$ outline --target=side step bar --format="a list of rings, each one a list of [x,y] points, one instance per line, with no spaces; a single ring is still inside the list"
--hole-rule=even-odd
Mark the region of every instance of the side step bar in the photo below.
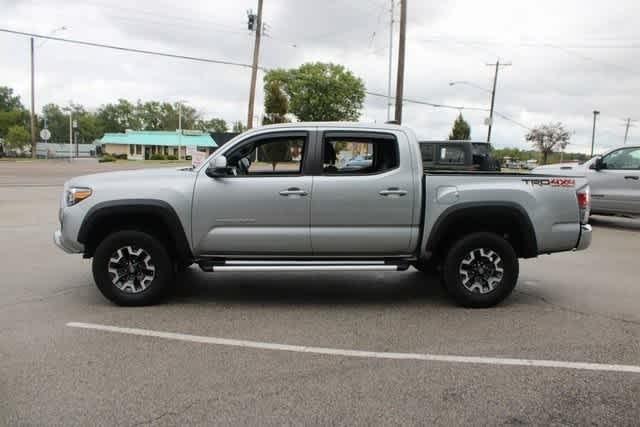
[[[227,261],[200,261],[199,265],[203,271],[212,272],[284,272],[307,271],[402,271],[408,269],[409,263],[403,260],[391,261],[347,261],[270,261],[248,260],[229,260]]]

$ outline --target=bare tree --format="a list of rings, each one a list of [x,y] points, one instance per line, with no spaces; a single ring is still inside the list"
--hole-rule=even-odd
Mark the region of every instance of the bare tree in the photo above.
[[[532,143],[534,147],[542,153],[542,163],[546,165],[549,154],[555,151],[562,150],[569,144],[570,136],[570,132],[565,129],[561,122],[557,122],[538,126],[530,131],[526,136],[526,140]]]

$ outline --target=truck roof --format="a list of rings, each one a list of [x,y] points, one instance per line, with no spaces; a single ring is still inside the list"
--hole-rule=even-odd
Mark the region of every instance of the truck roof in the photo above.
[[[267,125],[254,128],[251,131],[263,129],[291,128],[310,127],[332,127],[354,129],[369,129],[392,130],[400,130],[407,131],[413,134],[413,130],[405,126],[394,124],[388,124],[356,122],[289,122],[291,123],[286,123]]]

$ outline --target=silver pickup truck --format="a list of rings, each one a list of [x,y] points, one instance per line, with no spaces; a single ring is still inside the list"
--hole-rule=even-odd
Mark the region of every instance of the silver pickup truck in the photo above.
[[[579,176],[584,177],[588,180],[592,195],[591,214],[605,215],[640,216],[640,146],[625,146],[612,149],[581,164],[575,163],[565,163],[546,165],[535,168],[533,172],[537,174],[546,175],[564,174],[566,176]]]
[[[418,140],[410,129],[396,125],[378,125],[343,123],[295,123],[258,128],[242,134],[216,151],[201,167],[176,169],[168,168],[106,173],[76,177],[65,184],[59,212],[60,227],[53,239],[62,250],[92,258],[93,279],[104,296],[119,305],[141,305],[154,303],[167,293],[179,272],[195,262],[206,272],[347,270],[400,271],[412,266],[421,271],[439,271],[447,291],[459,304],[470,307],[489,307],[505,299],[516,285],[519,268],[518,259],[589,247],[592,229],[587,224],[590,203],[589,188],[584,178],[472,172],[424,172]]]

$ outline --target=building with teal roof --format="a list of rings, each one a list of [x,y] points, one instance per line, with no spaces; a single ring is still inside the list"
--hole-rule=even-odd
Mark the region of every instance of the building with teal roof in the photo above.
[[[218,146],[209,133],[200,131],[185,130],[179,131],[136,131],[128,130],[123,133],[105,133],[98,143],[101,147],[102,153],[116,155],[126,154],[128,159],[140,160],[149,159],[153,154],[170,155],[183,158],[187,155],[187,148],[194,149],[208,153],[212,153]]]

